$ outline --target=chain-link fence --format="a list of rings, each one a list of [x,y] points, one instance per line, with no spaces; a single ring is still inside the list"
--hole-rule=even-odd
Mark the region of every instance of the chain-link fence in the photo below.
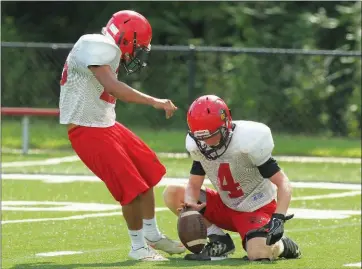
[[[155,96],[172,99],[180,109],[173,120],[164,120],[163,113],[144,106],[118,103],[117,108],[117,119],[131,126],[138,126],[154,128],[166,127],[186,129],[186,111],[193,99],[202,94],[215,94],[225,99],[232,110],[234,119],[254,120],[266,123],[277,132],[338,135],[354,137],[360,136],[361,124],[361,53],[354,51],[312,51],[280,49],[234,48],[179,46],[153,46],[149,61],[149,66],[140,73],[127,76],[120,72],[120,79],[142,91]],[[28,43],[2,42],[2,106],[58,107],[60,73],[67,55],[73,44]]]

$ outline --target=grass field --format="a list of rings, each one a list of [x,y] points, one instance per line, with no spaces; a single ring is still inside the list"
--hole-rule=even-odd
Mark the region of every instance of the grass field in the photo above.
[[[354,189],[360,194],[343,197],[354,190],[329,189],[303,188],[295,188],[290,212],[294,212],[297,216],[286,224],[286,233],[298,242],[303,252],[303,258],[299,260],[279,261],[267,264],[245,262],[240,259],[244,255],[238,235],[232,233],[237,249],[236,253],[227,260],[209,263],[185,262],[182,255],[171,256],[169,262],[143,263],[128,260],[129,242],[125,223],[121,217],[119,207],[113,200],[101,182],[48,183],[38,180],[15,180],[7,179],[2,181],[2,268],[21,269],[33,268],[44,269],[111,268],[180,268],[188,267],[195,268],[235,268],[240,266],[248,268],[344,268],[344,264],[361,262],[361,203],[360,186],[355,185]],[[159,227],[172,238],[177,238],[176,227],[176,219],[169,211],[165,210],[161,199],[164,186],[159,186],[156,191]],[[61,251],[73,251],[79,253],[71,255],[42,256]],[[341,194],[340,198],[322,197],[328,194]],[[309,209],[305,213],[300,209]],[[306,197],[315,195],[314,199]]]
[[[275,144],[274,155],[281,155],[319,156],[352,157],[361,157],[361,141],[357,139],[331,138],[323,137],[313,137],[298,135],[293,136],[283,134],[273,133]],[[31,148],[44,149],[70,150],[70,145],[67,136],[67,132],[65,127],[58,124],[57,120],[42,120],[31,118],[30,133],[31,141]],[[130,128],[157,152],[185,152],[185,147],[184,145],[186,130],[154,130],[138,128]],[[20,120],[5,120],[2,123],[2,148],[21,148],[21,124]]]
[[[300,244],[303,255],[302,259],[288,261],[282,260],[270,263],[251,263],[240,260],[245,254],[238,235],[232,234],[237,250],[228,260],[209,263],[188,262],[184,260],[182,255],[167,256],[170,262],[142,263],[128,260],[129,242],[126,225],[121,215],[120,207],[113,199],[103,184],[78,160],[72,157],[66,162],[49,164],[47,159],[75,156],[68,143],[66,129],[53,121],[36,121],[31,126],[31,148],[42,149],[40,153],[25,156],[3,152],[1,156],[2,166],[2,225],[1,268],[14,269],[57,269],[128,268],[240,268],[352,268],[344,265],[361,263],[361,163],[311,163],[279,161],[280,165],[287,174],[294,185],[293,198],[289,213],[295,213],[295,218],[285,224],[286,233]],[[288,155],[336,157],[361,157],[361,145],[359,140],[332,138],[293,136],[274,134],[276,147],[273,155]],[[184,183],[189,173],[191,160],[187,158],[180,159],[160,157],[167,169],[166,177],[155,190],[158,221],[161,230],[171,237],[177,239],[176,218],[164,206],[162,199],[163,187],[170,182]],[[185,131],[132,129],[157,152],[184,152]],[[2,149],[21,148],[21,127],[19,121],[3,121],[2,126]],[[39,163],[28,163],[33,160]],[[25,162],[16,164],[11,162]]]
[[[79,161],[49,165],[10,167],[6,167],[7,162],[18,161],[43,160],[44,158],[65,156],[59,153],[25,156],[10,154],[3,154],[2,207],[2,268],[13,269],[21,269],[36,268],[40,269],[137,268],[227,268],[350,268],[343,265],[361,263],[361,169],[359,164],[305,163],[280,163],[295,185],[290,212],[297,216],[286,224],[286,233],[298,242],[304,255],[301,260],[279,261],[271,263],[251,263],[240,260],[245,254],[238,235],[232,234],[238,251],[228,259],[223,261],[208,263],[189,262],[184,260],[182,255],[167,256],[170,262],[142,263],[128,260],[129,242],[125,223],[121,216],[120,206],[115,203],[103,184],[93,177],[80,180],[72,175],[91,175],[88,169]],[[173,179],[166,179],[155,189],[158,212],[158,222],[161,229],[172,238],[177,238],[176,219],[164,206],[162,199],[163,186]],[[187,177],[190,165],[190,159],[162,159],[168,169],[167,177]],[[326,183],[316,186],[313,182],[331,182],[356,183],[347,185],[338,185]],[[10,173],[23,173],[23,178],[12,178]],[[44,174],[58,174],[54,180],[51,175],[44,176]],[[66,251],[76,252],[66,256]],[[178,184],[186,181],[178,178]],[[33,177],[28,177],[27,173],[31,173]]]

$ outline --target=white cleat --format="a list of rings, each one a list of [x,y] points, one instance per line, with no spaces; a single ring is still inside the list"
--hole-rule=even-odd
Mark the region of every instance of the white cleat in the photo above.
[[[169,239],[167,236],[163,235],[162,235],[161,239],[157,241],[151,241],[146,238],[145,238],[148,245],[155,249],[163,251],[169,254],[180,254],[186,251],[186,249],[182,244],[182,243]]]
[[[135,260],[142,261],[168,261],[168,259],[164,257],[156,251],[150,247],[149,246],[145,246],[145,247],[135,250],[132,249],[129,253],[129,257]]]

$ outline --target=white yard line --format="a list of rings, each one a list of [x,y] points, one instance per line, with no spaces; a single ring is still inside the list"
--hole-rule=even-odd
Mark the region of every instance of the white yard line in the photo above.
[[[289,208],[287,213],[294,214],[296,219],[345,219],[351,216],[357,215],[361,215],[361,211],[357,210],[329,210],[315,209],[293,208]],[[29,219],[7,220],[1,221],[2,226],[3,225],[7,224],[24,223],[45,222],[49,221],[53,222],[58,221],[81,220],[91,218],[106,217],[117,216],[121,216],[122,214],[121,210],[115,212],[86,214],[63,217],[41,218]],[[155,212],[166,211],[170,209],[163,207],[157,207]],[[338,225],[335,227],[339,227]]]
[[[361,225],[360,221],[359,223],[346,223],[338,225],[325,226],[309,228],[286,229],[285,232],[289,232],[293,233],[304,232],[314,231],[323,230],[337,229],[347,227],[359,226]]]
[[[26,223],[35,222],[56,221],[61,221],[74,220],[78,220],[92,218],[102,217],[117,216],[121,216],[122,212],[120,210],[119,212],[99,213],[90,214],[76,215],[67,217],[51,218],[41,218],[31,219],[11,220],[1,221],[2,225],[6,224],[15,223]],[[160,207],[162,208],[156,208],[156,212],[169,210],[169,209],[165,207]]]
[[[362,266],[362,262],[357,262],[359,263],[354,263],[346,264],[343,266],[350,267],[356,267],[361,268]]]
[[[34,181],[38,180],[42,181],[46,183],[59,183],[82,182],[102,182],[99,178],[93,175],[60,175],[38,174],[1,174],[1,180],[27,180]],[[361,184],[340,183],[320,182],[290,182],[294,188],[302,188],[325,189],[348,190],[361,190]],[[186,184],[189,178],[176,178],[164,177],[156,187],[159,187],[171,184]],[[211,185],[210,179],[205,179],[204,184],[207,185]]]
[[[39,166],[54,165],[62,163],[71,162],[80,161],[79,157],[75,155],[71,156],[69,156],[57,158],[50,158],[41,160],[31,161],[24,161],[6,162],[1,164],[2,168],[15,167],[35,166]]]
[[[361,191],[351,191],[349,192],[335,193],[320,195],[306,196],[300,197],[296,197],[292,198],[293,201],[308,200],[326,199],[331,198],[337,198],[354,196],[361,195]]]
[[[328,157],[314,157],[292,156],[274,156],[278,161],[285,162],[313,163],[348,163],[361,164],[361,158],[350,158]],[[31,161],[19,161],[1,163],[3,168],[14,167],[37,166],[43,166],[54,165],[62,163],[80,161],[79,157],[75,155],[63,157],[55,158],[50,158],[41,160]],[[162,157],[175,158],[188,158],[188,155],[185,153],[158,153],[158,156]]]

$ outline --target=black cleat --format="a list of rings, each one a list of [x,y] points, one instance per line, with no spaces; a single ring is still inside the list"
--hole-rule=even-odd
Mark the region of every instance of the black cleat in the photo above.
[[[301,254],[301,252],[298,246],[294,241],[287,237],[282,237],[282,241],[284,246],[284,250],[282,254],[279,257],[287,259],[293,259],[300,258]]]
[[[235,249],[235,246],[229,234],[225,234],[227,235],[211,235],[207,237],[209,237],[209,241],[205,246],[201,252],[197,254],[189,254],[185,255],[184,259],[186,260],[209,261],[226,259],[228,255],[234,253]]]

